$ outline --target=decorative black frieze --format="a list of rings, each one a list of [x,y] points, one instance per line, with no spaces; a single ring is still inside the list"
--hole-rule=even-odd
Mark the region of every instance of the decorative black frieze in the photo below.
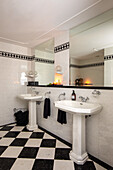
[[[113,55],[107,55],[109,56],[104,56],[104,60],[112,60],[113,59]]]
[[[68,41],[67,43],[65,43],[54,48],[54,53],[56,53],[64,50],[69,49],[70,45]]]
[[[50,60],[41,58],[36,58],[35,56],[35,62],[38,62],[50,64],[54,64],[54,60]]]
[[[3,57],[11,58],[18,59],[31,61],[34,60],[34,56],[29,56],[18,54],[8,52],[0,51],[0,56]]]
[[[79,68],[94,67],[99,66],[103,66],[104,64],[104,62],[100,62],[102,63],[96,63],[84,65],[80,65],[70,64],[70,67]]]

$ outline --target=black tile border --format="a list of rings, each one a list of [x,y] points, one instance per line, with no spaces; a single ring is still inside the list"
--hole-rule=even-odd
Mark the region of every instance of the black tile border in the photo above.
[[[98,164],[103,167],[109,170],[113,170],[113,167],[112,167],[106,163],[102,161],[97,158],[96,158],[93,156],[89,154],[88,155],[90,159]],[[46,128],[42,128],[41,126],[38,126],[38,128],[44,131],[50,135],[57,139],[68,146],[71,147],[72,150],[72,144],[59,137],[45,129]]]
[[[3,57],[14,59],[18,59],[30,61],[34,60],[34,56],[30,56],[18,54],[9,52],[1,51],[0,52],[0,56]]]
[[[89,158],[101,166],[107,169],[108,170],[113,170],[113,167],[112,167],[106,163],[93,156],[89,154],[88,153]]]
[[[35,62],[39,62],[49,64],[54,64],[54,60],[51,60],[42,58],[38,58],[34,56],[30,56],[18,54],[9,52],[1,51],[0,52],[0,57],[8,58],[15,59],[25,60],[29,61],[33,61],[34,59]]]
[[[68,146],[72,148],[72,144],[71,144],[68,142],[57,136],[44,128],[43,128],[40,126],[38,126],[38,128],[44,131],[55,138],[62,142]]]
[[[34,58],[35,62],[39,62],[49,64],[54,64],[54,60],[45,59],[43,58],[38,58],[36,57]]]
[[[16,124],[16,122],[12,122],[14,123],[3,124],[5,125],[0,125],[0,127],[8,126],[9,125]]]
[[[68,42],[65,43],[58,46],[54,47],[54,53],[60,52],[65,50],[69,49],[70,45],[70,43]]]
[[[91,64],[81,65],[70,64],[70,67],[79,68],[84,68],[91,67],[104,66],[104,62],[99,62],[101,63],[95,63]]]
[[[104,60],[113,60],[113,55],[107,55],[109,56],[104,56]]]

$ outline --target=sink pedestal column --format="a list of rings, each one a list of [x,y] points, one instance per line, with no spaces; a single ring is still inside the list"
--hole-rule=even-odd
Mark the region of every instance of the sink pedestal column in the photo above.
[[[81,116],[79,113],[79,115],[77,114],[73,114],[73,136],[72,151],[70,153],[70,159],[74,161],[76,163],[82,165],[87,161],[88,157],[88,155],[86,151],[86,139],[85,135],[86,137],[85,130],[86,126],[85,125],[85,116]]]
[[[38,126],[36,122],[36,101],[34,101],[30,100],[29,103],[29,122],[27,126],[28,131],[29,130],[33,130],[38,128]]]

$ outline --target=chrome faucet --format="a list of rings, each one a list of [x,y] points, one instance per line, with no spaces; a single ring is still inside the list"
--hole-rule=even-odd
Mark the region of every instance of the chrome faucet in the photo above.
[[[80,98],[82,102],[85,102],[90,99],[87,97],[86,98],[82,96],[79,96],[79,98]]]
[[[39,93],[39,92],[35,90],[36,89],[31,86],[31,93],[35,95],[38,95]]]
[[[91,93],[94,95],[98,95],[97,96],[101,94],[102,93],[98,90],[94,89],[95,90]]]
[[[58,100],[60,101],[62,99],[59,97],[67,95],[64,93],[66,92],[62,93],[58,96]],[[65,100],[65,97],[64,98]]]

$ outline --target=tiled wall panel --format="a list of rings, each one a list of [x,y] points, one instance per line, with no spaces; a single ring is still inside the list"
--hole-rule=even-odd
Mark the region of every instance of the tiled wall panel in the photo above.
[[[87,118],[86,121],[86,132],[87,150],[90,154],[107,163],[112,166],[113,166],[113,148],[112,144],[113,138],[113,91],[111,90],[100,90],[101,94],[101,95],[97,97],[93,97],[92,93],[93,89],[81,89],[77,88],[75,90],[77,98],[77,100],[79,100],[79,96],[89,97],[89,101],[87,102],[100,103],[103,107],[102,111],[98,114],[92,115],[93,116]],[[37,105],[37,119],[38,125],[39,125],[58,136],[71,143],[72,143],[72,114],[67,113],[67,124],[61,125],[61,124],[57,122],[57,116],[58,110],[59,109],[55,108],[54,101],[58,100],[59,93],[60,94],[64,92],[66,93],[66,99],[71,99],[71,94],[73,89],[69,88],[56,88],[36,87],[36,90],[40,92],[39,94],[45,96],[45,92],[50,91],[51,91],[50,97],[51,101],[51,116],[47,119],[43,119],[43,114],[44,102],[43,102],[39,105]]]

